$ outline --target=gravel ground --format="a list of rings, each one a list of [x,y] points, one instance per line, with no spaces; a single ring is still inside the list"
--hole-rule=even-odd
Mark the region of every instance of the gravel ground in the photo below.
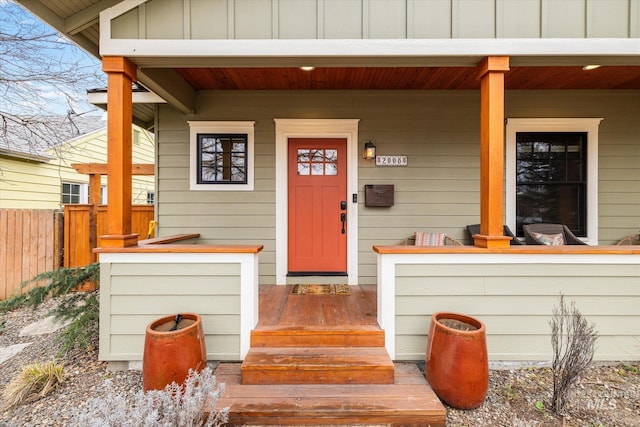
[[[549,368],[529,368],[492,370],[490,374],[490,385],[486,400],[480,408],[466,411],[447,408],[447,426],[466,427],[548,427],[562,426],[589,427],[640,427],[640,362],[634,363],[591,367],[572,396],[568,413],[564,418],[556,416],[550,409],[552,382]],[[102,384],[106,379],[111,379],[116,393],[130,397],[142,388],[140,371],[108,372],[106,363],[97,361],[97,334],[96,330],[93,349],[87,352],[73,352],[58,360],[64,364],[67,378],[52,394],[38,401],[25,404],[0,414],[0,426],[67,426],[71,418],[85,407],[89,398],[100,397],[103,391]],[[21,309],[0,315],[0,324],[5,321],[5,329],[0,334],[0,347],[26,342],[33,341],[25,350],[0,365],[0,389],[4,389],[25,365],[38,361],[45,362],[56,359],[57,346],[54,341],[60,331],[38,337],[18,337],[22,328],[46,316],[55,303],[52,299],[36,310]]]

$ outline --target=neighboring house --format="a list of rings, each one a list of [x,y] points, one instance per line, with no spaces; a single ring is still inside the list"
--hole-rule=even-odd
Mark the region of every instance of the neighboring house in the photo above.
[[[159,236],[199,233],[198,245],[139,245],[127,225],[127,203],[114,189],[110,201],[113,224],[100,256],[103,265],[100,357],[105,360],[140,360],[145,324],[155,317],[184,309],[204,313],[210,359],[244,359],[250,348],[250,331],[257,323],[257,284],[326,283],[377,284],[379,325],[384,329],[387,351],[394,360],[423,360],[430,315],[444,309],[478,316],[487,323],[490,358],[494,360],[550,360],[549,317],[560,292],[574,300],[600,333],[597,360],[637,360],[640,353],[640,248],[610,246],[640,228],[640,3],[635,0],[251,0],[132,0],[99,2],[85,8],[74,0],[18,1],[94,55],[101,55],[109,80],[109,148],[125,154],[113,162],[118,180],[128,183],[126,140],[132,120],[155,125]],[[520,234],[521,224],[525,222],[566,222],[590,247],[509,247],[503,224]],[[462,247],[401,247],[393,245],[416,231],[443,232],[468,244]],[[154,107],[136,103],[129,89],[136,80],[167,102]],[[472,242],[465,234],[465,226],[480,223],[481,231]],[[362,158],[367,142],[374,143],[378,158]],[[393,203],[381,194],[393,191]]]
[[[53,117],[47,121],[47,129],[34,133],[28,134],[25,128],[19,125],[8,123],[11,127],[10,138],[0,140],[0,209],[57,209],[66,204],[88,204],[88,191],[89,175],[78,173],[71,165],[81,163],[107,163],[107,134],[106,120],[98,116],[81,117]],[[154,164],[154,135],[146,130],[134,125],[132,136],[133,163]],[[155,193],[154,177],[150,176],[134,176],[132,182],[132,204],[153,204]],[[107,204],[107,176],[102,176],[101,203]],[[55,132],[56,141],[43,141],[42,136]]]

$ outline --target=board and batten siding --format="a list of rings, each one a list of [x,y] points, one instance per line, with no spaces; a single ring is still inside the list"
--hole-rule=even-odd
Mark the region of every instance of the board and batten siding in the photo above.
[[[450,311],[468,314],[484,322],[487,329],[487,343],[490,360],[549,361],[552,355],[550,322],[553,308],[559,304],[559,294],[564,294],[567,304],[575,300],[576,306],[589,322],[594,324],[598,334],[595,359],[605,361],[638,360],[640,333],[637,328],[640,318],[640,290],[637,285],[640,274],[640,261],[622,264],[607,262],[606,257],[585,257],[578,262],[571,262],[570,256],[564,256],[562,264],[537,262],[533,256],[523,256],[523,262],[493,263],[473,262],[480,257],[465,256],[469,260],[443,264],[436,262],[425,264],[410,263],[395,266],[395,355],[397,360],[424,360],[431,314],[440,311]],[[627,260],[637,256],[623,255]]]
[[[445,233],[470,245],[465,230],[466,225],[479,223],[479,179],[480,169],[479,146],[479,94],[474,91],[223,91],[200,93],[198,114],[184,116],[167,106],[159,107],[158,231],[160,236],[184,233],[201,233],[201,242],[209,244],[264,244],[260,259],[260,284],[273,284],[275,280],[275,118],[359,119],[359,153],[368,139],[375,143],[378,155],[408,155],[408,167],[376,167],[373,162],[358,158],[359,280],[361,284],[376,284],[376,259],[371,246],[393,244],[407,237],[417,230]],[[602,117],[599,141],[600,152],[599,235],[601,244],[612,244],[629,234],[637,232],[640,205],[640,150],[640,122],[640,91],[510,91],[506,97],[505,117]],[[189,120],[255,120],[255,191],[189,191]],[[364,186],[368,184],[393,184],[395,188],[395,206],[388,208],[364,207]]]
[[[241,360],[240,350],[241,300],[241,263],[208,263],[204,262],[174,263],[170,261],[161,263],[140,263],[101,262],[100,349],[100,360],[119,361],[129,361],[142,360],[146,326],[158,318],[178,313],[191,312],[202,316],[208,360]]]
[[[121,39],[442,39],[515,38],[631,38],[640,36],[640,0],[214,0],[204,1],[182,0],[151,0],[115,19],[112,23],[112,36]]]

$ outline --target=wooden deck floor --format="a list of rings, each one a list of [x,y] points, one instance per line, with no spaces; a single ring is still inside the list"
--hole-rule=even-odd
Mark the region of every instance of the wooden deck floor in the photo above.
[[[349,295],[291,295],[291,286],[262,286],[259,294],[259,323],[252,333],[250,351],[242,364],[224,363],[217,367],[216,376],[226,387],[225,395],[218,402],[218,408],[230,406],[230,425],[294,425],[298,426],[333,425],[440,426],[445,426],[447,412],[415,364],[407,363],[392,363],[384,347],[384,333],[377,324],[376,315],[377,296],[375,286],[351,286]]]
[[[377,301],[376,286],[372,285],[350,286],[351,295],[291,295],[292,286],[261,285],[259,293],[259,321],[257,329],[265,327],[300,327],[304,328],[317,327],[331,328],[335,327],[346,328],[357,326],[377,326]]]

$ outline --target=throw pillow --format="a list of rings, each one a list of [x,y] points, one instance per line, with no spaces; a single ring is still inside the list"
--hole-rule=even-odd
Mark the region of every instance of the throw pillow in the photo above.
[[[445,239],[446,233],[435,233],[419,232],[415,232],[415,246],[445,246]]]
[[[563,233],[555,234],[545,234],[533,232],[533,236],[540,241],[545,245],[553,246],[560,245],[565,245]]]

